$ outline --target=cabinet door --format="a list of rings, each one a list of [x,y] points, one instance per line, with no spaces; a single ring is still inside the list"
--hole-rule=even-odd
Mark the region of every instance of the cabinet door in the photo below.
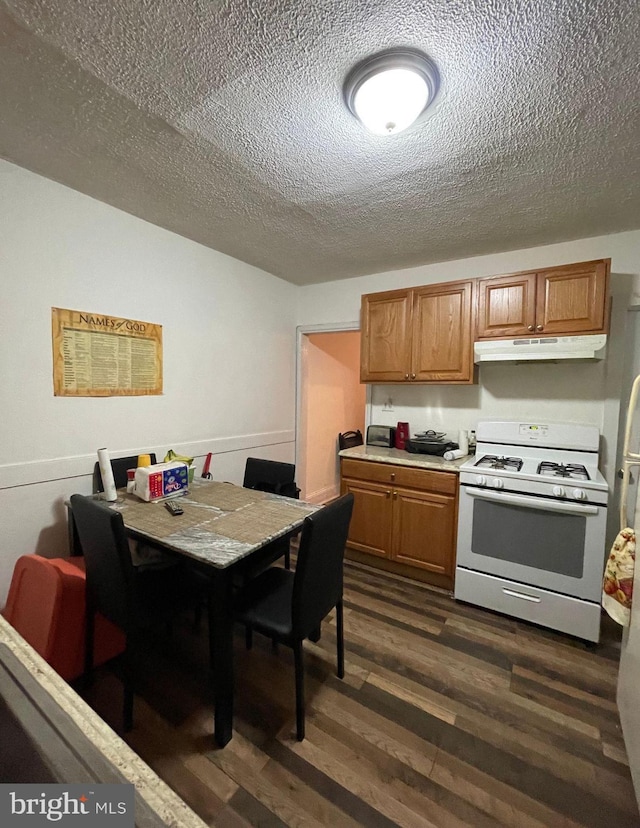
[[[530,335],[535,329],[536,297],[536,273],[495,277],[477,280],[477,325],[476,338],[500,338]]]
[[[413,290],[412,338],[411,380],[418,382],[471,383],[474,379],[471,321],[472,317],[472,281],[436,284]]]
[[[396,561],[431,571],[452,579],[455,564],[456,510],[454,497],[413,490],[394,489],[392,497],[393,515],[392,559]]]
[[[391,550],[392,501],[391,496],[391,487],[379,484],[344,478],[341,487],[342,494],[353,493],[354,497],[354,507],[349,532],[348,545],[356,550],[380,557],[389,558]]]
[[[608,261],[595,261],[553,269],[538,273],[536,325],[536,333],[543,335],[556,334],[593,333],[604,332],[607,326],[606,305],[608,274]]]
[[[410,354],[410,339],[411,291],[403,290],[364,295],[362,299],[361,314],[361,382],[392,382],[409,380]]]

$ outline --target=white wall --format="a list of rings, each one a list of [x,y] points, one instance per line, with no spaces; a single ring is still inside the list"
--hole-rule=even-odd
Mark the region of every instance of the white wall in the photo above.
[[[0,341],[0,387],[3,391],[0,484],[2,539],[0,547],[0,603],[2,607],[16,557],[36,551],[49,557],[67,554],[64,499],[75,491],[89,492],[96,449],[106,445],[115,457],[150,448],[163,457],[168,448],[197,457],[199,467],[206,452],[215,452],[212,469],[216,478],[241,482],[245,459],[249,454],[294,461],[295,353],[294,286],[252,267],[159,228],[8,163],[0,161],[0,275],[2,290]],[[78,398],[54,397],[52,375],[51,306],[133,318],[163,325],[164,395],[144,397]]]
[[[470,387],[381,385],[372,388],[372,420],[384,424],[408,421],[413,431],[431,428],[446,431],[455,437],[458,428],[474,428],[479,418],[542,419],[596,424],[602,431],[602,469],[613,491],[616,485],[615,462],[625,337],[626,307],[640,302],[640,230],[624,233],[435,264],[304,287],[298,290],[297,324],[306,326],[340,322],[352,322],[359,319],[361,294],[445,281],[473,278],[608,257],[612,258],[612,322],[606,362],[584,364],[572,363],[519,365],[511,364],[484,365],[480,367],[478,385]],[[610,537],[616,527],[615,509],[610,509]],[[394,411],[386,412],[381,409],[390,396]]]
[[[337,282],[327,282],[300,288],[297,295],[297,322],[300,326],[334,322],[350,322],[359,319],[360,296],[365,293],[461,279],[481,277],[608,257],[612,258],[612,271],[617,277],[630,275],[634,298],[631,304],[640,304],[640,230],[532,248],[438,263],[358,277]]]

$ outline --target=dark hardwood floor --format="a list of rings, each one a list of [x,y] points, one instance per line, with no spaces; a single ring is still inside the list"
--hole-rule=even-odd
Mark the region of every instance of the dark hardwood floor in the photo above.
[[[603,641],[594,652],[577,640],[459,603],[443,591],[347,562],[345,566],[346,675],[343,682],[335,676],[335,630],[333,618],[324,623],[319,644],[306,643],[307,739],[295,742],[293,659],[288,647],[272,651],[271,642],[256,635],[252,651],[245,651],[242,629],[236,634],[236,707],[233,739],[224,750],[213,746],[206,625],[196,634],[187,616],[168,643],[151,645],[139,666],[134,728],[126,740],[169,785],[209,824],[234,828],[242,826],[437,826],[515,826],[522,828],[640,825],[615,703],[620,628],[603,615]],[[92,691],[91,703],[116,730],[120,724],[121,684],[108,669],[102,668]]]

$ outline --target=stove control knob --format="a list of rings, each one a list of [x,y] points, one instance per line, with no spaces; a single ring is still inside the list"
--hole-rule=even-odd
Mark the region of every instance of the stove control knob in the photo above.
[[[493,478],[492,483],[493,488],[498,489],[502,489],[504,486],[504,481],[498,478]]]
[[[485,486],[487,481],[486,482],[486,477],[483,475],[478,475],[476,478],[476,484],[479,486]]]
[[[557,497],[565,497],[566,493],[565,489],[561,486],[554,486],[553,489],[553,495]]]
[[[587,499],[587,495],[585,491],[581,489],[575,488],[577,489],[573,489],[572,494],[573,498],[577,500],[585,500]]]

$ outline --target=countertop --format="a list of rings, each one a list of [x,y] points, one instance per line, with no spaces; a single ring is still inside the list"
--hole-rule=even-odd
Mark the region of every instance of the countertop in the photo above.
[[[72,757],[66,768],[76,767],[95,781],[132,783],[135,787],[136,805],[136,825],[151,828],[166,826],[170,828],[206,828],[205,824],[152,770],[77,694],[0,615],[0,665],[11,687],[10,700],[13,707],[14,722],[33,720],[34,714],[42,716],[48,736],[39,730],[35,745],[46,765],[54,754],[46,752],[53,750]],[[78,783],[85,779],[57,779],[51,781]],[[64,774],[61,766],[52,767],[48,768],[59,776]],[[14,736],[22,725],[13,725]]]
[[[416,454],[393,448],[387,448],[368,445],[361,445],[339,451],[339,457],[356,459],[374,462],[408,466],[426,469],[459,473],[461,465],[465,463],[469,458],[468,456],[452,461],[447,460],[439,456],[424,454]]]

